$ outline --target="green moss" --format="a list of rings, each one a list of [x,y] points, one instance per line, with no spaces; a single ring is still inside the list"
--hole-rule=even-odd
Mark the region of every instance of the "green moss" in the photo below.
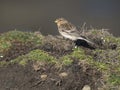
[[[120,75],[112,74],[109,76],[108,82],[112,84],[113,85],[120,85]]]
[[[108,65],[104,63],[99,62],[95,62],[93,63],[94,67],[98,68],[98,70],[100,70],[104,72],[104,71],[109,70],[109,65]]]
[[[75,57],[79,59],[84,59],[86,56],[83,49],[81,48],[75,48],[71,55],[73,57]]]
[[[107,76],[106,80],[103,80],[108,82],[106,83],[110,83],[108,84],[112,86],[116,85],[120,85],[120,56],[119,47],[116,47],[119,49],[111,50],[113,49],[109,49],[103,50],[97,49],[94,51],[92,52],[96,55],[97,55],[93,63],[94,66],[95,64],[95,67],[99,69],[103,74],[103,76]],[[119,42],[114,41],[117,43]]]
[[[11,46],[13,42],[18,41],[25,43],[27,42],[31,42],[37,46],[37,45],[41,44],[41,41],[43,36],[39,34],[37,35],[36,35],[33,33],[29,32],[25,32],[14,30],[15,31],[10,31],[6,33],[4,33],[0,35],[0,52],[3,52],[8,50]]]
[[[51,56],[47,53],[41,50],[37,49],[38,50],[34,50],[32,51],[28,54],[27,55],[30,59],[35,60],[37,60],[49,62],[54,62],[55,58]]]
[[[20,41],[24,42],[32,40],[37,39],[37,35],[36,37],[35,34],[30,32],[24,32],[16,30],[12,31],[10,31],[6,33],[4,33],[0,36],[3,38],[8,41]],[[42,37],[41,34],[40,37]],[[40,38],[39,37],[39,39],[40,39]]]
[[[67,56],[63,56],[60,60],[62,60],[62,65],[71,65],[73,61],[70,56],[71,55],[65,55]]]
[[[120,38],[118,37],[110,36],[106,36],[105,38],[104,36],[105,43],[109,43],[107,44],[112,43],[117,43],[115,44],[120,45]]]
[[[25,55],[20,56],[17,58],[13,60],[11,60],[11,63],[19,63],[21,65],[26,65],[28,61],[42,61],[48,63],[56,63],[56,59],[45,52],[41,50],[37,49],[35,50],[34,50]]]
[[[89,62],[89,61],[93,61],[93,60],[92,56],[88,55],[86,55],[84,49],[80,48],[75,48],[71,55],[71,57],[76,58],[80,60],[85,60]]]
[[[84,49],[80,48],[75,48],[73,52],[71,54],[63,56],[60,60],[62,60],[62,64],[65,65],[71,65],[74,59],[75,60],[79,60],[79,61],[83,60],[87,62],[89,62],[93,61],[93,58],[90,56],[85,54]]]
[[[10,41],[5,41],[4,39],[6,38],[1,38],[1,35],[0,37],[0,52],[3,52],[8,50],[9,48],[10,46],[11,48],[11,44]]]
[[[28,62],[28,60],[26,59],[24,59],[20,61],[19,64],[23,66],[25,66]]]
[[[5,61],[0,61],[0,67],[7,66],[9,64]]]

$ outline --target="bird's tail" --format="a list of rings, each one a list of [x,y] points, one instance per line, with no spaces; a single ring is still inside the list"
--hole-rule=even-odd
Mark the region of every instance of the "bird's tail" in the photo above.
[[[87,38],[80,37],[77,39],[85,40],[88,44],[93,45],[95,44],[91,41],[86,39]]]

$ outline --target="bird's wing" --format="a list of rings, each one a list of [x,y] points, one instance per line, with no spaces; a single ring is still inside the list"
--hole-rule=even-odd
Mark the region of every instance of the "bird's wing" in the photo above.
[[[70,31],[68,31],[71,36],[80,37],[80,32],[78,31],[77,30],[76,28]]]
[[[64,29],[64,30],[71,31],[71,30],[76,28],[73,24],[69,23],[63,23],[65,24],[61,24],[60,27]]]
[[[83,37],[79,37],[78,39],[84,40],[88,43],[93,45],[95,44],[91,41]]]
[[[60,24],[62,25],[58,28],[60,29],[64,32],[65,32],[70,35],[73,36],[79,37],[80,35],[80,33],[74,25],[70,23],[63,23],[65,24]]]

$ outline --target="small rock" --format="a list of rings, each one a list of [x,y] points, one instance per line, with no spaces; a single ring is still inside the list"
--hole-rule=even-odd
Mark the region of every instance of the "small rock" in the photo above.
[[[63,72],[58,75],[61,77],[67,77],[69,75],[65,72]]]
[[[44,62],[36,61],[37,62],[33,63],[33,69],[36,71],[40,71],[38,70],[42,69],[40,68],[46,64]]]
[[[82,89],[83,90],[91,90],[91,87],[89,85],[85,85]]]
[[[42,74],[41,76],[40,74],[40,78],[43,80],[46,80],[47,79],[47,75],[46,74]]]

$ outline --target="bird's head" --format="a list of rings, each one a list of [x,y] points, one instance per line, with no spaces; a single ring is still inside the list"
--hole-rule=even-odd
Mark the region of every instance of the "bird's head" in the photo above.
[[[58,26],[62,24],[68,23],[69,22],[65,19],[63,18],[59,18],[55,20],[55,22]]]

